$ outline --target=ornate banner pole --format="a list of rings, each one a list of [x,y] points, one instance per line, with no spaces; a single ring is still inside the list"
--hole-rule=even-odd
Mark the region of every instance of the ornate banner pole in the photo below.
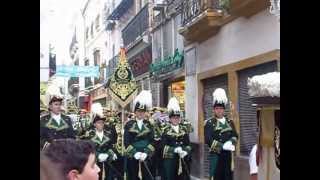
[[[122,155],[124,158],[124,179],[126,179],[126,160],[124,150],[124,121],[125,123],[124,114],[124,110],[125,106],[129,104],[137,94],[137,86],[135,81],[130,67],[128,63],[126,57],[125,50],[126,49],[122,48],[120,50],[120,54],[119,63],[114,73],[111,78],[109,87],[110,89],[110,95],[114,101],[115,100],[122,108],[122,125],[121,129],[122,141]]]

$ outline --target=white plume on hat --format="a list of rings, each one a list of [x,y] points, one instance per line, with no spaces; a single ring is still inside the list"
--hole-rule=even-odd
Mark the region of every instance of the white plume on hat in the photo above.
[[[98,116],[103,117],[103,108],[101,104],[99,103],[93,103],[91,106],[91,113],[94,115],[100,115]]]
[[[53,97],[55,97],[63,99],[63,96],[60,91],[60,87],[54,84],[50,84],[52,85],[49,85],[46,91],[45,100],[47,102],[45,102],[48,106],[49,104],[49,103]]]
[[[153,108],[152,107],[152,95],[150,90],[142,90],[139,95],[135,98],[133,102],[134,106],[134,108],[139,101],[140,105],[146,105],[147,109]]]
[[[249,90],[248,92],[250,96],[257,97],[271,96],[272,97],[280,97],[280,72],[272,72],[266,74],[253,76],[252,78],[248,78],[248,84]]]
[[[180,112],[180,110],[179,101],[175,98],[177,97],[172,97],[169,101],[168,106],[167,104],[167,108],[169,112],[171,111],[176,112]]]
[[[213,104],[224,104],[224,105],[228,104],[228,100],[225,90],[221,88],[217,88],[213,93]]]

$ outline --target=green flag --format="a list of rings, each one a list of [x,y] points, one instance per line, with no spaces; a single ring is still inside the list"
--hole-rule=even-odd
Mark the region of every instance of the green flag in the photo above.
[[[110,80],[110,84],[109,87],[110,91],[110,95],[116,102],[120,104],[122,108],[123,108],[132,101],[137,92],[137,86],[135,81],[134,80],[132,72],[128,63],[126,59],[125,50],[126,49],[122,48],[120,50],[120,56],[118,65],[115,71]]]

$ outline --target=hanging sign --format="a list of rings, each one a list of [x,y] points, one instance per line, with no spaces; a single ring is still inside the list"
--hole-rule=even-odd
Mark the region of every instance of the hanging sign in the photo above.
[[[56,76],[65,77],[100,77],[99,66],[70,66],[60,65],[62,66],[57,66],[56,75]]]

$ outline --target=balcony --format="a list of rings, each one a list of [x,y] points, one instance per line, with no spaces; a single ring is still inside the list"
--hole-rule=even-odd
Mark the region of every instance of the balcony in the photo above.
[[[137,39],[141,38],[148,29],[149,25],[149,21],[148,17],[149,17],[148,9],[148,5],[147,3],[140,11],[128,24],[122,31],[122,35],[124,46],[127,47],[131,44],[135,42]]]
[[[182,11],[181,16],[181,27],[178,32],[185,38],[187,44],[193,42],[199,42],[203,41],[216,34],[223,25],[229,22],[238,17],[243,16],[250,16],[268,7],[269,5],[269,0],[183,0],[181,4]]]

